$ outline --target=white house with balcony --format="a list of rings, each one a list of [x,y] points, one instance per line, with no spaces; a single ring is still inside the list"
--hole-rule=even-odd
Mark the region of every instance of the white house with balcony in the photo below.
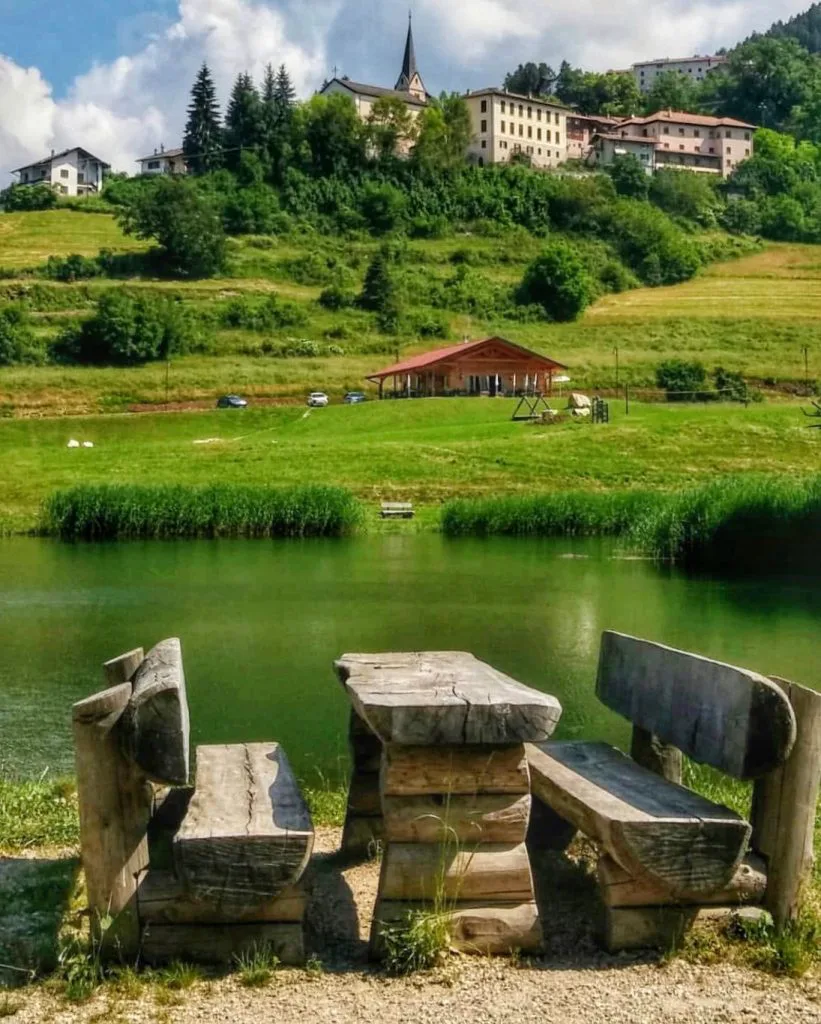
[[[19,176],[18,181],[21,185],[45,184],[49,185],[62,195],[79,196],[102,192],[105,171],[110,170],[110,165],[83,148],[77,147],[57,153],[52,152],[51,156],[41,161],[21,167],[11,172]]]
[[[139,169],[139,174],[144,175],[173,174],[187,174],[187,165],[182,148],[166,150],[162,145],[159,150],[155,149],[154,154],[138,159]]]

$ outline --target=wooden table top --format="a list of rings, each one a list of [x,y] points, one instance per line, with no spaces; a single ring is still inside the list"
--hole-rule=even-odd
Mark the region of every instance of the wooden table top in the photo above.
[[[556,698],[527,687],[466,652],[407,652],[403,653],[345,654],[334,665],[356,711],[384,743],[458,746],[471,744],[500,745],[545,741],[552,733],[561,715],[561,706]]]

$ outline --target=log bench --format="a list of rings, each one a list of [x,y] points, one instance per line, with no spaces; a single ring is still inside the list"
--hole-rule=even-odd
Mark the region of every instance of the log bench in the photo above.
[[[178,958],[227,963],[246,950],[266,944],[286,964],[304,961],[302,924],[307,901],[303,876],[312,852],[314,835],[310,816],[282,748],[275,742],[197,747],[193,781],[189,769],[189,719],[180,642],[169,638],[144,655],[140,648],[105,663],[110,688],[74,705],[73,714],[82,854],[92,925],[107,954],[158,962]]]
[[[604,938],[609,950],[673,944],[696,919],[727,915],[743,903],[770,908],[779,925],[796,913],[812,854],[812,833],[821,764],[821,696],[804,688],[765,678],[757,673],[614,632],[603,633],[597,680],[597,696],[605,705],[633,723],[632,758],[605,743],[548,741],[527,746],[535,810],[527,842],[533,847],[565,847],[577,829],[593,840],[601,853],[596,874],[604,908]],[[756,780],[751,820],[680,785],[683,755],[735,778]]]
[[[380,517],[384,519],[398,518],[411,519],[414,517],[414,509],[412,503],[408,502],[381,502]]]

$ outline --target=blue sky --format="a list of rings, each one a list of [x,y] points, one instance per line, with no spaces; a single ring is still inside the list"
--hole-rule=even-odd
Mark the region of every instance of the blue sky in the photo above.
[[[408,0],[0,0],[0,185],[10,169],[55,149],[81,144],[111,162],[116,169],[134,171],[135,158],[159,145],[179,145],[191,81],[203,59],[212,67],[223,102],[237,73],[246,70],[260,78],[266,63],[287,63],[300,96],[310,96],[335,65],[352,79],[392,86],[399,70],[407,22]],[[501,83],[504,73],[525,60],[544,60],[557,66],[563,58],[584,67],[602,70],[664,55],[679,56],[713,51],[808,7],[807,0],[651,0],[575,0],[571,5],[553,0],[412,0],[419,65],[429,91],[460,90]]]

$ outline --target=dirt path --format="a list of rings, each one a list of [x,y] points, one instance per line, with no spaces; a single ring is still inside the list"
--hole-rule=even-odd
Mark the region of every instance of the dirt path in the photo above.
[[[504,958],[452,957],[435,972],[406,979],[388,979],[367,962],[366,938],[378,879],[377,864],[344,866],[335,854],[338,831],[323,829],[319,833],[308,934],[310,947],[323,962],[322,972],[315,975],[296,969],[280,969],[263,989],[244,989],[235,976],[203,981],[180,993],[153,986],[130,998],[109,988],[82,1006],[73,1006],[43,988],[16,995],[21,1008],[6,1019],[15,1024],[94,1024],[104,1021],[114,1024],[195,1024],[224,1021],[233,1024],[477,1024],[510,1024],[537,1021],[553,1024],[661,1024],[821,1024],[821,979],[812,976],[800,980],[776,979],[756,971],[727,965],[697,966],[677,959],[667,964],[655,957],[605,954],[595,944],[583,884],[569,876],[558,886],[567,899],[542,911],[548,940],[545,959],[520,963]]]

